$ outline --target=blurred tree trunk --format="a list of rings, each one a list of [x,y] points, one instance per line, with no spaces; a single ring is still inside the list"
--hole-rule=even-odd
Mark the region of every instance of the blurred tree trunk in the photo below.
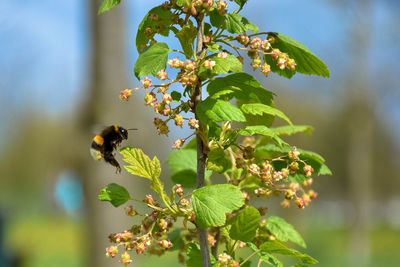
[[[357,7],[354,18],[353,27],[350,38],[351,44],[351,48],[348,55],[352,60],[348,86],[348,103],[349,107],[348,130],[349,130],[347,171],[349,179],[349,198],[354,206],[354,219],[351,228],[348,251],[348,266],[367,266],[369,261],[370,249],[369,227],[370,215],[371,194],[373,154],[373,126],[372,93],[369,84],[369,51],[372,14],[372,0],[355,0]]]
[[[96,15],[101,0],[88,0],[89,48],[90,54],[88,66],[90,70],[88,80],[87,100],[80,113],[80,128],[85,141],[84,145],[89,148],[92,136],[93,126],[97,124],[105,126],[114,123],[119,124],[116,111],[119,103],[117,90],[122,90],[129,85],[125,69],[126,50],[124,45],[123,8],[118,7],[101,15]],[[106,164],[99,164],[88,157],[81,164],[80,169],[83,176],[83,182],[86,199],[85,215],[87,220],[88,262],[88,266],[103,267],[121,264],[116,260],[109,260],[105,258],[105,248],[110,245],[107,238],[108,234],[120,230],[127,226],[126,221],[114,219],[124,217],[122,211],[105,205],[99,201],[97,195],[101,188],[111,182],[115,169]],[[125,226],[120,225],[125,222]]]

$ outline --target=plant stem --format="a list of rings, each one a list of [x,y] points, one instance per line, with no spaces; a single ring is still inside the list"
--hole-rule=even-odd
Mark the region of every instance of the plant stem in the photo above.
[[[217,231],[215,238],[215,242],[216,241],[214,245],[211,250],[213,256],[217,259],[218,253],[218,247],[220,239],[221,234],[220,230],[220,226],[219,228],[218,226]]]
[[[200,188],[204,186],[205,174],[205,163],[207,155],[203,152],[203,141],[198,133],[196,137],[197,147],[197,188]],[[207,229],[201,229],[197,227],[199,237],[199,241],[202,259],[202,267],[211,267],[208,243],[207,233]],[[201,56],[203,49],[204,25],[204,14],[200,14],[196,19],[197,23],[197,37],[196,50],[197,60]],[[194,106],[193,110],[195,111],[196,119],[198,119],[196,112],[196,105],[201,101],[202,95],[200,83],[195,87],[193,94]],[[203,127],[200,122],[200,131]]]
[[[250,255],[244,260],[240,263],[240,267],[241,266],[245,263],[251,258],[255,255],[259,253],[261,251],[256,251],[254,252]]]

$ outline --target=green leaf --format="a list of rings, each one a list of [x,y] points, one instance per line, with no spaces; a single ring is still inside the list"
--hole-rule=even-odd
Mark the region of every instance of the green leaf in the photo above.
[[[273,106],[273,96],[272,92],[265,90],[255,78],[246,73],[237,73],[222,78],[218,78],[210,82],[207,88],[207,90],[212,98],[224,97],[224,99],[236,97],[237,101],[236,103],[239,108],[244,104],[257,103],[261,103],[269,106]],[[257,116],[248,114],[245,114],[246,120],[246,125],[261,125],[270,126],[275,118],[270,115]]]
[[[193,242],[192,243],[188,243],[186,246],[186,254],[188,257],[186,264],[187,267],[202,267],[202,261],[200,248],[198,244]]]
[[[310,126],[304,125],[294,125],[292,126],[283,126],[274,128],[270,128],[275,134],[279,136],[290,135],[298,133],[310,134],[313,132],[314,128]]]
[[[244,242],[248,242],[253,240],[256,234],[256,232],[260,224],[260,215],[259,211],[255,208],[251,206],[247,207],[229,221],[229,224],[231,224],[231,228],[229,234],[232,239],[239,240]]]
[[[291,71],[292,73],[296,72],[309,75],[315,75],[325,77],[330,77],[330,72],[325,63],[312,53],[307,47],[290,37],[283,34],[277,33],[273,33],[272,36],[274,36],[277,42],[273,44],[273,48],[278,48],[281,52],[285,52],[292,58],[296,61],[297,66],[295,72]],[[270,56],[266,56],[267,58],[271,58]]]
[[[192,1],[190,0],[177,0],[176,3],[178,6],[183,6],[181,7],[189,8],[191,4]]]
[[[186,254],[188,257],[186,264],[187,267],[202,267],[202,260],[200,248],[199,244],[194,242],[192,242],[187,244],[186,245]],[[216,261],[212,254],[210,252],[210,260],[213,267]]]
[[[259,178],[252,176],[247,176],[238,184],[239,188],[244,189],[244,188],[249,189],[255,189],[260,187],[264,187],[265,185],[263,184]]]
[[[225,15],[225,26],[228,32],[233,33],[243,33],[249,30],[256,32],[258,31],[258,27],[255,25],[249,22],[249,20],[242,16],[238,14],[232,13],[230,13]]]
[[[175,230],[171,232],[168,234],[168,238],[171,242],[174,245],[168,250],[171,251],[180,250],[181,247],[183,247],[184,243],[183,239],[181,235],[182,230],[180,229],[175,229]]]
[[[167,163],[171,171],[171,178],[174,183],[179,183],[186,187],[190,188],[196,186],[197,176],[197,154],[196,149],[182,149],[174,151],[168,156]],[[207,169],[205,173],[205,178],[207,179],[211,176],[212,172]]]
[[[135,175],[143,177],[151,180],[159,178],[161,171],[159,160],[155,156],[152,161],[141,149],[127,147],[121,148],[120,154],[124,157],[123,160],[131,165],[125,166],[124,167],[127,171]]]
[[[215,43],[208,43],[210,44],[206,44],[207,48],[210,52],[216,52],[220,51],[221,47],[219,44]]]
[[[238,73],[242,71],[243,64],[233,55],[228,53],[227,57],[225,58],[218,57],[218,54],[213,55],[211,58],[216,63],[212,71],[213,74],[225,74],[229,72]]]
[[[220,27],[227,30],[228,32],[233,33],[244,33],[248,30],[255,32],[259,30],[257,26],[253,24],[246,18],[238,14],[234,13],[230,13],[223,15],[223,16],[219,14],[217,10],[213,10],[210,14],[210,20],[211,24],[215,27]]]
[[[168,55],[170,51],[171,51],[166,43],[155,43],[150,47],[142,53],[139,56],[135,64],[134,71],[136,77],[138,78],[152,74],[156,76],[157,72],[161,70],[166,68],[166,66],[168,59]]]
[[[109,10],[111,10],[111,9],[119,4],[121,0],[102,0],[100,7],[98,11],[98,14],[100,14]]]
[[[248,0],[234,0],[234,2],[238,4],[240,7],[240,9],[246,4]]]
[[[179,102],[182,96],[181,93],[180,93],[176,91],[172,91],[171,93],[171,97],[174,102]]]
[[[303,254],[298,251],[297,250],[288,248],[280,242],[275,240],[273,241],[268,241],[264,243],[260,246],[260,250],[264,252],[271,253],[275,253],[294,257],[300,260],[302,263],[307,264],[315,264],[319,262],[307,254]]]
[[[171,174],[171,180],[176,184],[180,184],[184,187],[188,188],[192,188],[196,186],[197,178],[197,174],[194,170],[188,169],[187,169]]]
[[[272,130],[265,126],[261,125],[256,125],[258,126],[247,126],[246,128],[242,129],[239,130],[239,134],[243,135],[244,136],[252,136],[257,134],[269,137],[280,147],[281,147],[285,144],[286,144],[282,139],[275,134]]]
[[[283,267],[283,263],[277,259],[277,258],[270,254],[265,252],[261,252],[261,250],[258,254],[259,257],[261,261],[273,266],[279,267]],[[248,242],[247,245],[254,251],[259,251],[259,250],[256,245],[250,242]]]
[[[196,106],[196,110],[200,121],[206,124],[210,124],[214,122],[233,121],[237,121],[242,122],[246,120],[244,115],[241,110],[227,101],[217,99],[213,99],[209,97],[201,102]]]
[[[221,91],[229,90],[226,94],[239,100],[243,100],[245,104],[246,103],[261,103],[267,105],[272,105],[273,97],[272,92],[265,90],[256,79],[252,76],[246,73],[235,73],[221,78],[217,78],[209,83],[207,87],[207,91],[211,97],[213,96]]]
[[[117,184],[113,183],[111,183],[101,190],[98,196],[99,200],[102,201],[108,201],[115,207],[117,207],[127,202],[130,198],[129,192],[123,187]]]
[[[231,162],[228,158],[229,158],[229,153],[221,148],[217,148],[209,152],[207,156],[207,169],[218,173],[222,173],[231,168],[232,167],[232,163]]]
[[[173,15],[170,9],[166,9],[161,5],[156,7],[155,7],[149,11],[143,19],[138,28],[136,39],[136,46],[139,53],[141,53],[150,40],[151,40],[156,32],[164,36],[168,36],[170,28],[171,22],[171,18]],[[145,33],[146,29],[151,29],[153,33],[149,35]],[[152,19],[152,16],[156,16],[159,18],[156,20]]]
[[[301,173],[295,172],[297,173],[291,174],[289,174],[288,178],[290,182],[300,183],[300,184],[308,180],[309,179],[311,178]]]
[[[220,184],[216,185],[207,186],[194,190],[191,197],[194,211],[195,213],[197,226],[203,229],[205,229],[211,226],[221,226],[225,224],[226,218],[226,214],[235,211],[244,205],[244,197],[240,190],[235,186],[228,184]]]
[[[193,48],[192,46],[197,34],[197,28],[191,23],[184,25],[181,30],[177,33],[175,35],[179,40],[185,55],[187,58],[191,58],[193,54]]]
[[[241,107],[242,111],[249,114],[258,115],[262,115],[263,113],[271,115],[280,117],[286,121],[291,125],[293,125],[289,118],[281,111],[277,109],[270,106],[259,103],[255,103],[251,104],[243,104]]]
[[[289,240],[298,245],[306,249],[306,245],[303,239],[300,235],[294,228],[291,224],[287,223],[284,219],[276,216],[271,216],[267,219],[265,227],[280,241],[285,242]]]

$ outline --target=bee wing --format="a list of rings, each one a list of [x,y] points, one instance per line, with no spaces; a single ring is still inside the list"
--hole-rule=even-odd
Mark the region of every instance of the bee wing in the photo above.
[[[91,127],[91,133],[95,135],[98,134],[100,134],[105,128],[109,126],[110,125],[100,124],[96,124],[92,126]]]

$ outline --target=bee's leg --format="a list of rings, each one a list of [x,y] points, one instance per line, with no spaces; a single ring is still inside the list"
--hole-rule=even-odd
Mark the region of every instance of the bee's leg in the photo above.
[[[113,166],[116,167],[116,173],[120,173],[121,172],[121,168],[119,164],[115,158],[114,157],[112,153],[106,153],[104,156],[104,160]]]

